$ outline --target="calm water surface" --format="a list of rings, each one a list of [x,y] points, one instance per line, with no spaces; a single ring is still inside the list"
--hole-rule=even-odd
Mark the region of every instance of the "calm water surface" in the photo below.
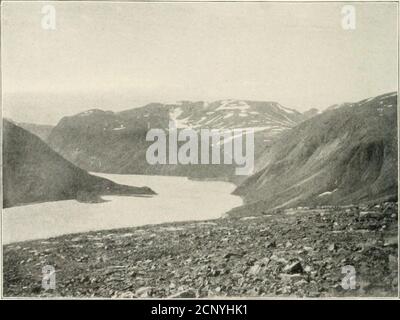
[[[225,182],[209,181],[193,181],[183,177],[102,174],[94,173],[99,176],[105,177],[118,183],[136,186],[148,186],[158,193],[155,197],[103,196],[107,202],[93,204],[83,203],[73,200],[41,203],[5,209],[3,213],[3,244],[36,239],[42,239],[65,234],[109,229],[179,221],[214,219],[219,218],[225,212],[232,208],[242,204],[242,198],[230,194],[236,188],[233,184]]]

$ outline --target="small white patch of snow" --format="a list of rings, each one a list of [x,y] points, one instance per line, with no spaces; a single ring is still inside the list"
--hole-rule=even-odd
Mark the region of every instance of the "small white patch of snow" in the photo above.
[[[320,197],[321,197],[332,194],[334,192],[338,190],[336,189],[332,190],[334,191],[327,191],[322,193],[317,196]]]
[[[78,115],[80,116],[85,116],[89,115],[93,113],[93,110],[90,110],[83,112]]]
[[[185,229],[181,227],[176,227],[170,226],[172,227],[160,227],[160,230],[167,231],[180,231]]]
[[[243,217],[239,219],[244,221],[248,220],[252,220],[257,219],[260,217],[252,216],[246,216],[248,217]]]
[[[260,127],[252,128],[246,127],[244,128],[236,128],[240,131],[236,132],[229,137],[223,139],[223,142],[219,141],[215,144],[216,146],[223,144],[221,145],[228,143],[232,140],[239,138],[240,138],[245,134],[249,132],[249,130],[253,130],[255,132],[262,131],[269,127]],[[214,146],[215,145],[213,143],[212,146]]]
[[[253,129],[255,133],[256,132],[263,131],[271,128],[269,127],[271,126],[261,126],[263,127],[248,128],[242,128],[247,130],[249,129]]]
[[[220,106],[216,109],[216,111],[225,110],[245,110],[250,109],[250,107],[247,103],[243,101],[225,100],[226,101],[222,101]]]
[[[372,100],[376,98],[377,97],[371,97],[369,98],[364,100],[361,104],[364,104],[371,101]]]
[[[200,122],[198,123],[202,122],[208,118],[204,116],[203,117],[202,116],[198,122]]]
[[[116,131],[126,129],[126,127],[121,124],[120,127],[112,128],[114,129],[111,129]]]
[[[229,113],[225,115],[224,114],[223,119],[227,119],[233,116],[235,114],[231,113]]]
[[[171,113],[170,111],[170,117],[171,121],[174,121],[175,123],[176,128],[188,128],[189,126],[187,122],[187,120],[190,118],[188,117],[184,119],[178,119],[181,115],[183,112],[182,108],[180,107],[173,109]]]
[[[213,226],[218,224],[211,222],[201,222],[196,224],[197,225],[207,225],[205,226],[209,225]]]
[[[279,104],[278,104],[280,108],[284,110],[286,113],[295,114],[296,112],[295,110],[285,107]]]

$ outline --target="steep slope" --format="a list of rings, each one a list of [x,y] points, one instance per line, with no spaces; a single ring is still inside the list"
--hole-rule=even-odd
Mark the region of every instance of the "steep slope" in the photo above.
[[[51,125],[42,125],[30,123],[19,122],[14,124],[26,130],[42,139],[44,141],[46,141],[50,134],[52,129],[55,127]]]
[[[275,102],[265,102],[230,100],[223,100],[210,103],[183,101],[176,104],[165,104],[154,103],[141,107],[117,113],[95,109],[84,112],[74,116],[63,118],[52,131],[48,141],[53,148],[67,159],[80,167],[88,170],[115,173],[168,174],[189,176],[203,178],[222,178],[232,176],[235,166],[230,165],[148,165],[145,156],[147,148],[153,143],[145,140],[148,129],[153,128],[167,129],[170,121],[174,122],[177,128],[192,128],[198,130],[204,128],[217,129],[254,128],[256,132],[255,139],[256,157],[264,152],[271,144],[273,140],[283,132],[293,127],[305,118],[300,112],[283,107]]]
[[[155,194],[150,188],[139,188],[117,184],[109,180],[91,175],[67,161],[47,146],[42,140],[25,130],[4,119],[3,124],[3,207],[9,207],[26,203],[45,201],[51,201],[67,199],[79,199],[85,201],[93,201],[98,195],[113,194]]]
[[[17,122],[9,118],[4,119],[14,124],[19,127],[20,127],[37,136],[44,141],[46,141],[50,134],[52,129],[55,127],[51,125],[46,125],[30,123],[22,122]]]
[[[380,199],[397,198],[397,93],[391,93],[356,102],[336,106],[300,124],[280,137],[272,147],[260,157],[257,173],[245,180],[234,192],[245,197],[247,205],[232,211],[238,214],[248,211],[255,214],[283,207],[308,206],[330,204],[347,204],[374,201]]]

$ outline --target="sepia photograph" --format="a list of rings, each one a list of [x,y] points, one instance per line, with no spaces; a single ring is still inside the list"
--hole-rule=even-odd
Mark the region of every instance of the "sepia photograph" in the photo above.
[[[398,2],[263,1],[1,1],[1,130],[2,198],[1,233],[1,299],[243,299],[242,308],[247,299],[399,299],[398,282],[398,9]],[[166,309],[160,304],[151,314],[175,314],[180,317],[192,310]],[[225,306],[217,306],[215,313],[224,314]]]

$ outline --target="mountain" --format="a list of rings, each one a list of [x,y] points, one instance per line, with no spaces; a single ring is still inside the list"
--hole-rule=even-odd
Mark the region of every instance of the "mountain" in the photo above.
[[[46,142],[46,141],[49,136],[51,132],[51,130],[55,127],[52,125],[46,125],[30,123],[22,122],[17,122],[9,118],[5,118],[5,120],[14,124],[15,125],[24,129],[38,137],[42,140]]]
[[[319,113],[321,112],[319,110],[315,108],[312,108],[308,110],[304,112],[303,111],[303,116],[307,119],[311,118],[318,114]]]
[[[243,214],[247,212],[258,214],[285,207],[345,204],[354,204],[389,199],[397,199],[398,154],[397,145],[397,93],[394,92],[352,103],[337,105],[303,122],[280,137],[259,159],[257,172],[248,178],[236,189],[235,193],[244,197],[247,205],[233,210],[233,214]]]
[[[213,128],[217,129],[226,128],[241,128],[252,127],[262,129],[266,131],[279,131],[285,128],[290,128],[299,122],[303,120],[302,114],[295,110],[284,107],[276,102],[249,101],[235,100],[223,100],[210,103],[202,102],[186,102],[184,101],[177,105],[171,106],[171,118],[178,121],[178,127],[207,128]]]
[[[74,199],[85,201],[98,201],[99,195],[122,194],[155,194],[152,190],[146,187],[140,188],[117,184],[109,180],[89,174],[63,158],[46,145],[41,139],[5,119],[3,125],[3,207],[11,207],[17,205],[35,202]]]
[[[154,142],[149,142],[145,139],[148,129],[153,128],[167,129],[170,121],[173,121],[178,129],[187,128],[198,130],[203,128],[216,129],[254,128],[255,132],[256,157],[262,154],[281,133],[290,129],[305,119],[302,113],[286,108],[275,102],[246,101],[242,100],[222,100],[209,103],[201,101],[196,102],[182,101],[175,104],[167,104],[153,103],[145,106],[116,113],[94,109],[69,117],[63,118],[52,131],[48,139],[50,146],[64,157],[85,170],[111,173],[181,175],[204,178],[225,178],[233,175],[234,165],[149,165],[145,159],[146,150]]]
[[[54,126],[50,125],[44,125],[29,123],[21,122],[19,122],[14,124],[26,130],[42,139],[44,141],[46,141],[50,134]]]

